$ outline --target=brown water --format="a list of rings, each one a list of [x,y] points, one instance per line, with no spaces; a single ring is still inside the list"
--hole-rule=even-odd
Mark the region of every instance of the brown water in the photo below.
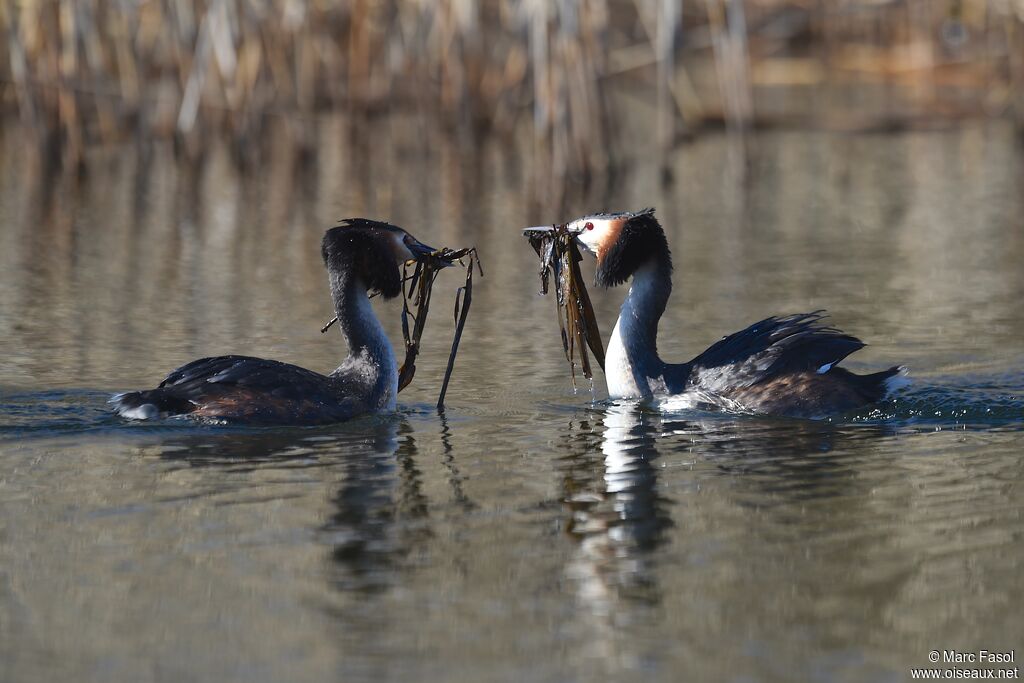
[[[488,142],[467,157],[420,129],[380,121],[352,136],[341,121],[320,122],[321,152],[306,166],[272,145],[262,163],[241,174],[219,147],[200,166],[180,166],[164,146],[93,151],[85,173],[54,173],[11,126],[0,140],[0,681],[639,680],[906,680],[933,649],[1022,651],[1024,353],[1024,159],[1010,130],[997,127],[883,137],[782,132],[753,138],[746,157],[725,137],[707,137],[674,153],[670,185],[639,146],[610,186],[557,204],[536,197],[530,153]],[[572,392],[550,301],[538,297],[537,263],[518,228],[602,209],[634,209],[655,204],[674,251],[677,286],[661,331],[662,356],[683,361],[723,335],[770,314],[828,308],[836,324],[872,344],[846,363],[855,371],[907,363],[917,384],[893,402],[827,423],[657,411],[603,400],[602,390]],[[432,410],[453,327],[446,299],[461,279],[442,273],[415,384],[400,396],[399,413],[316,429],[245,429],[166,422],[133,425],[111,417],[104,402],[113,391],[154,385],[167,371],[195,357],[232,352],[271,357],[327,372],[345,355],[338,336],[317,331],[332,314],[317,242],[337,218],[355,215],[391,219],[430,244],[477,245],[485,262],[443,417]],[[592,291],[606,337],[624,291]],[[393,301],[377,308],[396,340],[399,310]]]

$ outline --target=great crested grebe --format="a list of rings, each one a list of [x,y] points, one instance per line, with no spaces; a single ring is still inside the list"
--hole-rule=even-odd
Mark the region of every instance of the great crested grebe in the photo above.
[[[359,218],[345,220],[343,225],[327,230],[322,241],[322,257],[327,270],[335,311],[350,354],[329,376],[279,361],[234,355],[202,358],[173,370],[156,389],[117,394],[110,400],[118,414],[134,420],[183,415],[202,419],[271,424],[324,424],[343,420],[365,413],[395,410],[398,387],[398,369],[393,349],[370,304],[369,292],[380,293],[386,300],[400,295],[402,288],[400,267],[405,261],[420,259],[435,251],[397,226]]]
[[[665,235],[651,208],[637,212],[591,215],[574,220],[566,226],[580,244],[597,259],[596,283],[607,288],[633,279],[610,340],[605,357],[605,374],[610,398],[676,398],[746,412],[783,416],[816,418],[849,411],[882,400],[895,389],[908,383],[904,366],[862,376],[836,366],[842,359],[864,347],[863,341],[822,323],[823,311],[768,318],[721,339],[689,362],[677,364],[664,363],[657,353],[657,327],[671,293],[672,260]]]

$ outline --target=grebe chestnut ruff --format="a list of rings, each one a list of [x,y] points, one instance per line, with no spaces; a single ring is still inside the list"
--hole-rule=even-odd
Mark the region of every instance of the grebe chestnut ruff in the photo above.
[[[358,218],[343,221],[344,225],[328,229],[322,241],[322,255],[328,274],[333,303],[350,354],[338,368],[326,375],[278,361],[236,355],[202,358],[180,367],[169,374],[156,389],[123,393],[110,399],[118,415],[134,420],[184,415],[207,420],[271,424],[324,424],[343,420],[365,413],[395,410],[398,387],[398,368],[393,349],[372,309],[368,293],[379,293],[388,300],[402,293],[400,266],[406,261],[424,258],[435,251],[396,226]]]
[[[672,260],[665,235],[651,208],[637,212],[592,215],[579,218],[564,226],[585,250],[597,257],[596,282],[601,287],[617,286],[633,278],[607,348],[604,369],[610,398],[663,399],[663,407],[705,405],[745,412],[796,417],[819,418],[856,409],[881,400],[908,381],[902,365],[869,375],[857,375],[836,364],[865,345],[858,339],[822,323],[823,311],[765,319],[720,340],[689,362],[676,364],[663,362],[657,352],[657,329],[671,292]]]

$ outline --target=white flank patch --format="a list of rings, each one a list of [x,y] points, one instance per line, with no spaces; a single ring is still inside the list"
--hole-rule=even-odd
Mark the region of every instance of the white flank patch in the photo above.
[[[737,414],[745,414],[750,412],[740,403],[722,396],[704,391],[696,390],[668,396],[657,400],[654,405],[659,411],[668,413],[712,410],[716,412],[721,411]]]
[[[682,412],[694,410],[700,405],[706,402],[703,397],[695,392],[687,392],[687,393],[672,395],[659,400],[654,405],[658,410],[666,412]]]
[[[131,408],[119,408],[118,413],[124,418],[137,420],[154,419],[159,417],[159,409],[153,404],[143,404],[143,405]]]
[[[890,396],[895,392],[910,385],[913,382],[906,376],[910,373],[907,367],[901,366],[897,374],[885,380],[886,397]]]

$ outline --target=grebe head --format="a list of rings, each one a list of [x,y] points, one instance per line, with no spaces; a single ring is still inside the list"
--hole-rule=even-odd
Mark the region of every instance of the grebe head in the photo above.
[[[326,267],[331,274],[350,271],[364,283],[370,292],[379,293],[386,299],[396,297],[402,290],[400,266],[405,262],[424,258],[437,250],[422,243],[402,228],[387,223],[360,218],[344,219],[341,225],[327,230],[322,241],[322,255]]]
[[[596,256],[597,263],[596,281],[599,286],[607,287],[616,286],[625,282],[644,264],[656,257],[671,270],[671,257],[664,231],[655,217],[653,207],[638,212],[604,213],[586,216],[573,220],[566,226],[585,250]]]

